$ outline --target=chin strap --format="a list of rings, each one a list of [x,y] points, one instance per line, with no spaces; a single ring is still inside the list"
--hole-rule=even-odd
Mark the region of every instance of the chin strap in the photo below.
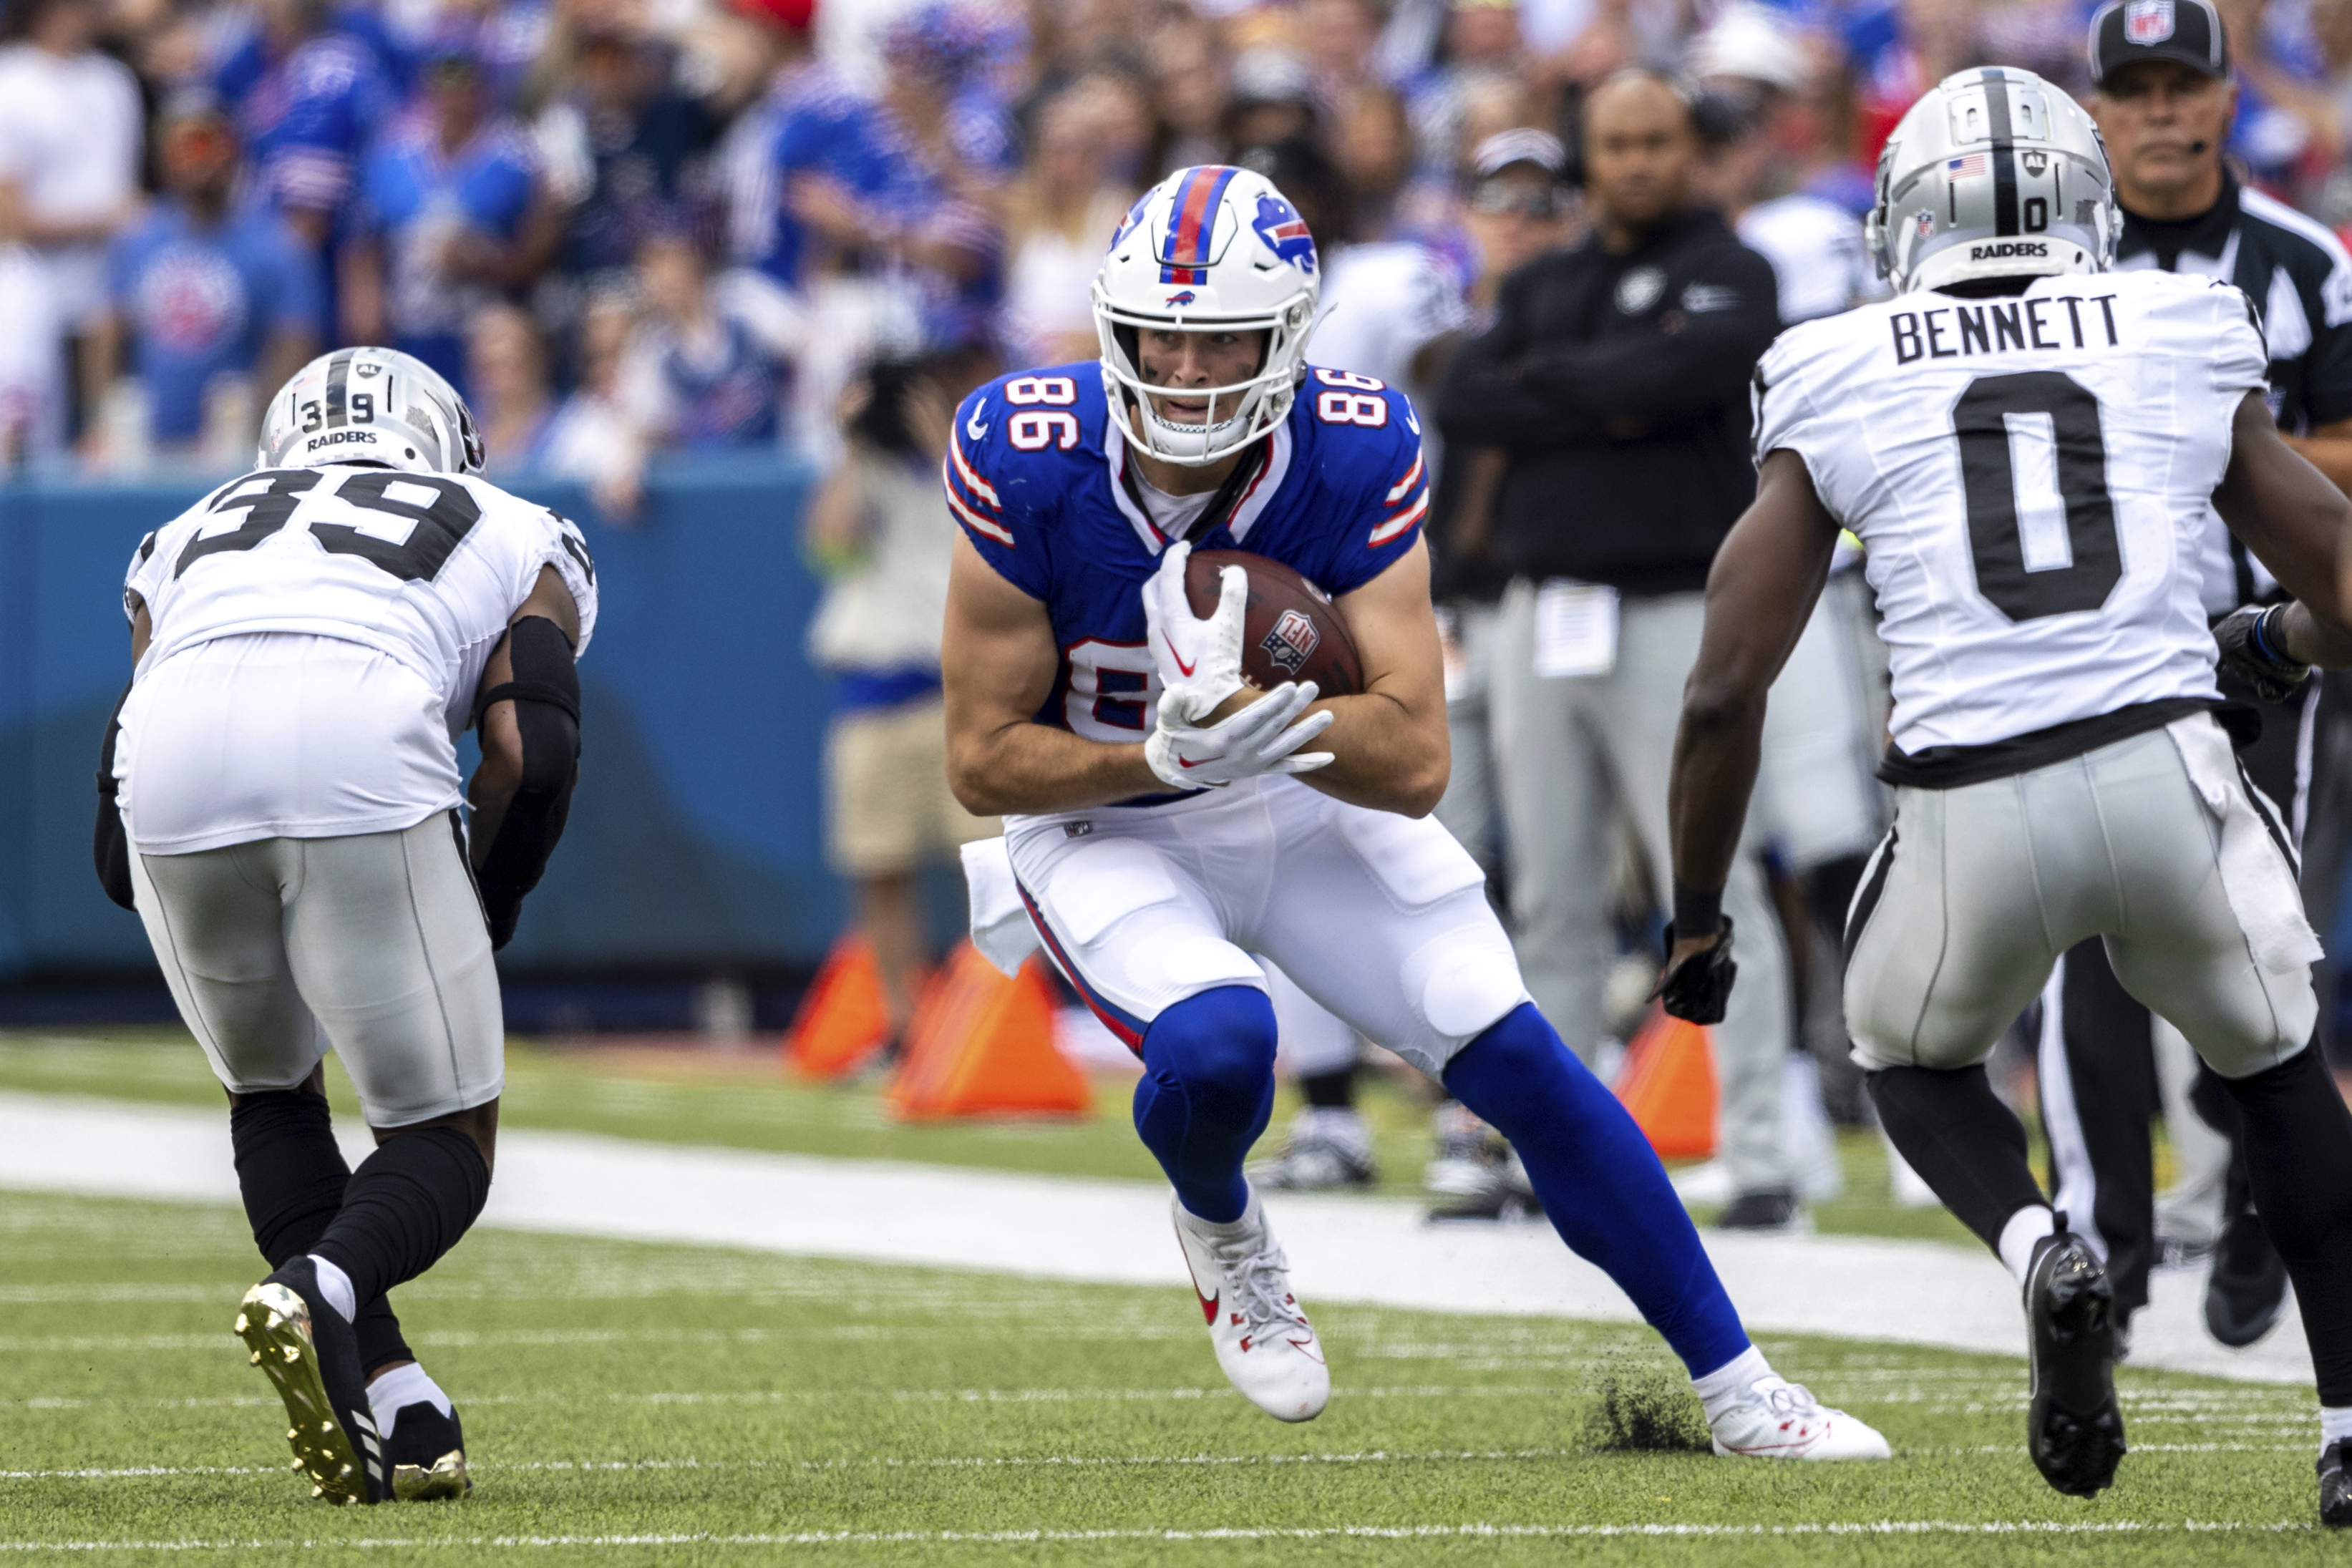
[[[572,645],[553,622],[533,615],[515,623],[509,632],[509,655],[515,678],[481,693],[475,710],[476,727],[489,707],[499,701],[514,701],[522,753],[522,778],[479,867],[478,878],[494,950],[502,948],[514,936],[523,898],[538,884],[566,823],[580,754],[580,688]]]

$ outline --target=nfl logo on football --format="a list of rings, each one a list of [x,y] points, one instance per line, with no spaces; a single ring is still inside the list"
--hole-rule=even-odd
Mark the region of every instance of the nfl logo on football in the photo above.
[[[2125,9],[2124,31],[2127,41],[2135,46],[2148,47],[2160,43],[2172,37],[2175,29],[2175,0],[2127,0]]]
[[[1319,634],[1307,616],[1297,610],[1286,610],[1259,643],[1273,662],[1286,671],[1295,674],[1301,669],[1319,642]]]

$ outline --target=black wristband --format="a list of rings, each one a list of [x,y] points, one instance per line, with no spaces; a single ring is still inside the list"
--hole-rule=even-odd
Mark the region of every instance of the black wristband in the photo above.
[[[1674,912],[1673,918],[1674,934],[1678,938],[1707,937],[1716,935],[1722,928],[1721,890],[1698,891],[1675,879],[1673,885]]]

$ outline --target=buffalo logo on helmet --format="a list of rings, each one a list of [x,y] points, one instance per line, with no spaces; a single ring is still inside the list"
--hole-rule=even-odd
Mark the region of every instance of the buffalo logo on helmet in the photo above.
[[[1148,192],[1134,203],[1117,225],[1110,242],[1110,248],[1115,249],[1139,223],[1151,198],[1152,193]]]
[[[1177,307],[1190,305],[1195,302],[1197,296],[1193,291],[1187,289],[1168,296],[1164,302],[1167,307]]]
[[[1252,226],[1278,258],[1311,275],[1317,268],[1317,251],[1309,227],[1295,207],[1280,195],[1265,192],[1257,197],[1257,212]]]
[[[1310,618],[1295,608],[1284,612],[1258,644],[1277,666],[1294,674],[1300,671],[1319,643],[1319,634]]]
[[[2124,9],[2124,31],[2126,41],[2134,46],[2149,47],[2164,42],[2174,35],[2176,22],[2174,0],[2127,0]]]

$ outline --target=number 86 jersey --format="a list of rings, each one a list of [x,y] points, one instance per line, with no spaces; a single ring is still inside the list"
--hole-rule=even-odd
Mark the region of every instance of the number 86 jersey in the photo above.
[[[1911,293],[1789,329],[1759,363],[1755,384],[1758,457],[1786,448],[1802,457],[1827,511],[1863,540],[1892,667],[1894,745],[1909,759],[1939,748],[1974,748],[2143,706],[2216,701],[2215,651],[2201,605],[2201,562],[2211,498],[2231,458],[2232,420],[2245,393],[2264,387],[2267,354],[2244,296],[2233,287],[2187,275],[2138,271],[2039,277],[2019,294],[1968,298],[1934,290]]]
[[[117,760],[131,840],[145,853],[187,852],[264,836],[323,836],[406,828],[457,800],[456,737],[464,731],[489,654],[546,566],[558,571],[578,607],[583,653],[597,618],[593,565],[575,525],[474,476],[338,465],[257,471],[225,485],[140,543],[124,585],[149,611],[152,635],[124,706]]]
[[[943,473],[947,507],[983,560],[1016,588],[1045,602],[1062,656],[1055,684],[1035,719],[1098,742],[1139,741],[1153,728],[1160,680],[1147,639],[1140,591],[1168,545],[1199,520],[1210,523],[1192,541],[1201,549],[1240,549],[1283,562],[1333,598],[1364,586],[1414,547],[1431,495],[1417,422],[1408,399],[1367,375],[1308,367],[1286,417],[1244,453],[1219,517],[1171,514],[1163,497],[1150,509],[1122,437],[1108,414],[1100,364],[1084,361],[1001,378],[974,392],[959,409]]]

